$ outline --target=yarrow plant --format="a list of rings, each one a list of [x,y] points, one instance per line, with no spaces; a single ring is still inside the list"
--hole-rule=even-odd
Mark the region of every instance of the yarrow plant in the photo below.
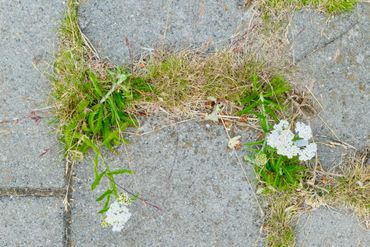
[[[276,189],[286,189],[298,186],[304,174],[305,166],[301,165],[301,162],[310,160],[316,155],[317,149],[316,143],[312,142],[312,130],[310,126],[301,122],[297,122],[295,125],[294,133],[290,128],[289,122],[285,120],[280,120],[279,123],[271,127],[268,123],[265,131],[265,138],[259,141],[247,144],[249,147],[254,146],[252,149],[252,155],[246,156],[246,160],[254,164],[256,172],[261,181],[269,187]]]
[[[312,131],[310,126],[305,124],[301,122],[296,123],[295,134],[289,128],[289,124],[287,120],[282,120],[272,128],[273,129],[269,135],[267,135],[267,145],[277,150],[277,154],[286,156],[291,159],[295,156],[298,156],[300,161],[307,161],[311,159],[315,156],[317,151],[317,147],[316,143],[309,143],[309,141],[312,137]]]
[[[128,198],[128,196],[122,193],[121,193],[118,199],[115,200],[110,206],[102,223],[103,228],[104,227],[112,227],[112,231],[115,232],[120,232],[129,219],[130,219],[131,215],[127,206],[131,204],[132,203],[132,199]]]

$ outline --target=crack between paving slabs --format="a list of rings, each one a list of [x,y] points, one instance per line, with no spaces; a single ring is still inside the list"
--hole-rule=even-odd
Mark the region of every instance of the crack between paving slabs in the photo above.
[[[343,32],[337,36],[324,43],[324,44],[320,46],[319,44],[314,48],[310,51],[305,54],[300,58],[294,61],[295,64],[297,64],[303,61],[312,55],[323,49],[329,45],[333,43],[337,40],[339,40],[351,31],[354,27],[360,23],[357,19],[357,21],[351,25],[350,26],[350,27]]]
[[[23,197],[55,197],[60,198],[64,197],[66,190],[63,188],[31,188],[25,187],[21,188],[17,187],[11,187],[9,188],[0,188],[0,197],[8,197],[12,196]]]
[[[65,170],[65,177],[64,175],[65,183],[65,188],[63,196],[64,198],[64,202],[63,200],[64,205],[63,218],[64,228],[63,239],[63,243],[65,247],[71,247],[73,246],[72,235],[72,229],[71,225],[72,221],[72,204],[73,180],[73,173],[74,163],[67,160],[66,159]]]

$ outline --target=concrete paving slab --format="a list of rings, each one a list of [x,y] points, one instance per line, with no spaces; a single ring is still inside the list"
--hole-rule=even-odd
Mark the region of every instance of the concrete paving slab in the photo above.
[[[63,246],[64,223],[63,222],[63,204],[60,198],[23,197],[22,197],[0,197],[0,216],[1,220],[0,229],[0,246],[6,246],[10,247],[21,246],[31,246],[38,247],[51,246],[55,247],[59,246]]]
[[[63,169],[64,159],[63,154],[61,151],[61,146],[58,142],[56,135],[46,120],[37,123],[31,119],[12,123],[1,124],[0,137],[0,145],[1,149],[0,156],[0,185],[2,188],[11,187],[27,187],[34,188],[39,187],[43,188],[62,187],[64,184],[64,167]]]
[[[291,45],[292,54],[295,60],[300,61],[326,44],[340,37],[358,23],[358,14],[348,13],[330,17],[329,16],[314,10],[309,10],[305,9],[293,14],[290,25],[290,29],[288,37],[290,41]]]
[[[177,0],[173,1],[163,0],[150,1],[144,0],[137,0],[119,1],[111,0],[102,2],[98,0],[87,0],[82,3],[80,9],[80,22],[82,30],[91,40],[101,54],[108,57],[118,64],[129,61],[130,56],[137,56],[154,48],[169,47],[178,49],[192,47],[199,47],[209,42],[212,48],[227,44],[238,31],[238,27],[252,14],[242,8],[244,1],[212,0]]]
[[[143,197],[163,210],[159,210],[138,200],[129,208],[133,215],[121,233],[115,233],[108,229],[102,229],[100,225],[100,217],[96,214],[100,207],[94,200],[101,190],[96,193],[91,193],[90,188],[93,178],[91,164],[80,165],[76,167],[75,190],[73,194],[72,227],[72,238],[77,246],[221,246],[256,246],[259,241],[259,228],[261,223],[256,202],[252,193],[253,188],[247,183],[241,169],[232,153],[227,148],[227,137],[222,127],[218,125],[197,123],[192,121],[167,128],[139,137],[130,137],[131,144],[121,148],[118,156],[111,157],[110,163],[122,167],[129,167],[137,172],[136,174],[119,180],[119,183],[132,191],[140,192]],[[244,140],[252,140],[254,134],[247,132],[243,132]],[[244,164],[250,176],[252,176],[250,168]],[[142,131],[148,128],[148,124],[144,124]]]
[[[296,228],[297,230],[296,236],[297,246],[314,247],[324,247],[328,246],[345,247],[366,247],[370,241],[370,231],[365,229],[359,222],[355,215],[344,212],[338,212],[322,207],[321,208],[301,216],[298,224]]]
[[[0,99],[0,119],[17,117],[29,113],[31,109],[43,107],[46,103],[45,100],[50,92],[50,84],[47,77],[42,73],[48,73],[45,69],[52,65],[54,52],[57,50],[58,41],[57,36],[60,20],[63,15],[65,8],[63,1],[36,0],[31,2],[29,1],[12,1],[0,0],[0,7],[2,11],[0,18],[0,90],[1,94]]]
[[[316,31],[323,28],[323,32],[332,37],[330,41],[324,44],[320,48],[307,53],[306,57],[297,64],[300,71],[294,80],[301,85],[308,86],[321,104],[320,115],[311,122],[316,134],[316,141],[321,142],[338,139],[353,146],[358,149],[364,148],[369,145],[370,121],[370,103],[370,75],[368,69],[370,65],[370,4],[360,4],[354,12],[337,17],[333,23],[338,27],[342,27],[340,32],[328,24],[326,25],[308,22],[304,17],[308,15],[311,19],[322,18],[319,14],[311,12],[301,12],[297,15],[303,18],[295,18],[296,23],[292,25],[291,33],[296,33],[301,29],[305,30],[305,34],[300,38],[306,41],[298,42],[294,41],[298,50],[311,50],[310,45],[318,39],[323,39]],[[320,144],[319,151],[319,156],[326,167],[332,167],[339,164],[341,159],[341,153],[348,151],[340,147],[331,148]],[[351,25],[348,20],[352,20]]]
[[[63,186],[63,163],[57,154],[60,149],[54,136],[48,134],[49,129],[46,122],[36,123],[38,116],[34,115],[33,110],[45,107],[47,98],[50,93],[50,83],[44,73],[48,72],[52,63],[53,54],[57,47],[57,33],[60,19],[65,9],[63,1],[49,1],[45,0],[27,1],[12,1],[0,0],[1,13],[0,18],[0,128],[0,187],[22,186],[41,187],[45,186],[58,187]],[[41,155],[47,149],[59,150]],[[17,118],[23,120],[4,123],[8,120],[12,120]]]

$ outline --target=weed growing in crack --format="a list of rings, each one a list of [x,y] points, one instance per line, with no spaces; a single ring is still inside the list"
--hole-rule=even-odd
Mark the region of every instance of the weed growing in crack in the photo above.
[[[265,133],[265,137],[263,140],[247,144],[252,154],[245,157],[246,160],[253,164],[257,175],[261,182],[273,190],[287,190],[297,188],[300,184],[304,176],[305,166],[301,165],[301,161],[306,161],[311,159],[316,155],[317,147],[315,143],[309,143],[309,139],[313,136],[305,136],[297,130],[300,124],[305,126],[310,132],[310,128],[302,123],[297,123],[296,133],[293,133],[289,128],[289,122],[282,120],[280,123],[274,126],[272,131]]]
[[[305,178],[299,187],[294,190],[282,191],[260,190],[268,204],[268,208],[266,218],[263,226],[266,237],[266,246],[295,246],[294,232],[293,228],[298,218],[299,214],[328,205],[353,210],[357,215],[362,223],[368,228],[370,227],[370,207],[369,202],[370,192],[370,168],[367,163],[369,158],[369,150],[365,149],[348,155],[344,162],[335,171],[329,172],[324,171],[319,165],[314,169],[307,170]]]
[[[283,102],[287,99],[287,95],[291,88],[289,83],[284,79],[280,76],[275,75],[270,78],[264,78],[255,73],[250,75],[249,80],[251,84],[251,88],[245,93],[239,102],[243,109],[238,112],[239,115],[255,115],[258,119],[262,130],[266,133],[270,130],[269,119],[277,121],[278,119],[278,113],[284,110]]]
[[[269,79],[274,72],[269,66],[253,57],[243,54],[239,54],[231,50],[224,50],[219,52],[206,54],[201,52],[191,51],[184,51],[176,53],[163,52],[158,51],[148,58],[142,68],[135,69],[134,75],[142,77],[153,85],[156,96],[152,98],[155,103],[170,111],[179,110],[185,114],[194,110],[203,110],[201,104],[207,101],[208,97],[225,100],[239,104],[243,99],[252,89],[252,83],[249,79],[254,75]]]
[[[83,158],[84,154],[91,151],[95,154],[93,165],[94,179],[90,189],[94,190],[105,176],[109,182],[108,187],[102,195],[98,197],[97,201],[105,201],[103,208],[99,213],[108,212],[111,197],[118,199],[122,197],[117,187],[115,176],[125,174],[134,174],[132,170],[124,169],[112,170],[108,165],[102,153],[103,147],[114,153],[114,146],[127,142],[121,134],[130,126],[136,126],[135,117],[126,111],[129,105],[136,100],[144,93],[152,90],[151,86],[142,79],[131,75],[123,67],[104,66],[103,70],[92,66],[94,58],[84,37],[81,33],[78,25],[77,4],[74,0],[69,0],[67,13],[61,25],[60,34],[60,49],[57,55],[54,67],[54,75],[52,79],[56,109],[55,113],[61,141],[65,144],[65,155],[67,160],[72,161]]]
[[[246,144],[247,148],[251,153],[244,158],[249,162],[253,164],[256,172],[260,180],[268,186],[277,189],[286,189],[296,187],[301,181],[305,167],[301,165],[298,157],[292,157],[297,155],[300,148],[293,144],[302,138],[288,130],[289,122],[283,121],[273,127],[271,123],[278,120],[279,116],[287,109],[283,104],[286,100],[291,89],[289,84],[282,76],[273,76],[269,79],[253,74],[249,77],[252,87],[241,100],[242,110],[239,111],[239,115],[254,115],[258,120],[264,136],[261,141],[251,142]],[[287,141],[277,143],[277,139],[281,139]],[[272,138],[274,134],[275,138]]]
[[[266,246],[283,247],[294,246],[295,242],[295,237],[293,224],[294,218],[294,207],[292,207],[292,202],[291,197],[293,192],[286,193],[269,193],[265,194],[267,199],[269,202],[269,208],[268,212],[267,219],[264,224],[264,230],[266,234],[266,238],[265,240]]]
[[[283,12],[287,10],[295,10],[300,9],[304,7],[308,7],[330,14],[337,14],[349,11],[353,9],[359,1],[357,0],[264,0],[261,5],[263,11],[267,14],[275,12]]]
[[[263,195],[268,204],[263,228],[266,235],[265,242],[267,246],[295,246],[294,225],[299,214],[305,211],[317,208],[323,205],[330,205],[353,209],[369,228],[370,207],[368,199],[370,195],[369,191],[370,179],[369,167],[367,163],[369,159],[369,150],[353,155],[346,161],[336,173],[328,173],[322,170],[319,164],[316,164],[314,169],[310,167],[310,163],[303,164],[302,161],[308,161],[316,155],[317,144],[311,142],[312,134],[311,128],[307,125],[297,122],[293,133],[289,127],[289,122],[282,120],[279,124],[273,125],[277,118],[285,115],[285,107],[281,107],[284,101],[284,94],[288,93],[288,87],[276,87],[283,90],[271,90],[272,98],[265,102],[266,92],[260,87],[254,87],[258,90],[251,91],[252,95],[247,97],[246,106],[240,113],[253,114],[259,121],[262,132],[261,140],[245,144],[250,154],[245,157],[246,161],[253,165],[259,182],[258,193]],[[274,92],[281,92],[282,100],[277,100],[279,95],[274,95]],[[271,107],[270,100],[275,100]],[[296,120],[296,115],[291,118]],[[260,81],[255,78],[255,82]]]

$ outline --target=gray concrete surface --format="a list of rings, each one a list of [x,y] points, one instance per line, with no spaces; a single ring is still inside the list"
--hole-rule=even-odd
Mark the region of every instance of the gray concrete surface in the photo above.
[[[94,200],[101,190],[97,193],[91,193],[92,171],[91,164],[81,164],[76,168],[75,191],[73,195],[74,205],[72,212],[72,238],[77,246],[231,246],[256,246],[259,239],[260,216],[258,214],[257,205],[252,193],[253,188],[246,182],[241,169],[232,153],[227,148],[227,137],[222,127],[218,125],[209,125],[193,122],[187,122],[140,137],[130,137],[131,144],[127,146],[127,154],[122,147],[119,155],[111,158],[110,163],[121,167],[129,167],[136,171],[135,175],[119,179],[119,183],[132,191],[140,192],[142,197],[159,206],[162,210],[158,210],[138,200],[130,207],[132,216],[121,233],[115,233],[108,229],[101,229],[100,221],[96,213],[99,209],[99,205]],[[152,119],[142,126],[142,131],[150,129]],[[244,139],[252,140],[252,133],[243,132]],[[154,120],[153,124],[158,124],[158,120]]]
[[[366,230],[363,225],[361,225],[355,215],[348,212],[344,212],[336,211],[322,207],[314,211],[304,214],[301,218],[297,226],[297,233],[296,238],[297,242],[297,246],[314,247],[366,247],[370,242],[370,231]]]
[[[26,197],[0,196],[0,246],[60,246],[69,244],[65,240],[70,238],[75,246],[257,246],[261,244],[260,231],[261,222],[257,204],[251,193],[255,186],[247,184],[242,171],[235,158],[227,148],[227,138],[221,125],[187,122],[141,136],[130,136],[131,145],[121,147],[117,156],[109,156],[109,163],[114,167],[129,167],[136,171],[136,175],[118,179],[118,183],[134,192],[140,192],[142,197],[161,208],[157,209],[138,199],[130,208],[133,215],[121,233],[114,233],[109,229],[102,229],[97,211],[101,208],[95,201],[96,196],[102,192],[103,187],[99,187],[96,192],[91,192],[90,188],[93,177],[91,162],[85,162],[76,167],[74,184],[71,235],[64,238],[64,224],[68,226],[63,210],[59,191],[58,197],[40,197],[30,194]],[[63,163],[55,136],[47,124],[48,118],[38,118],[47,115],[44,111],[32,113],[35,108],[43,108],[50,89],[49,82],[38,70],[47,71],[56,45],[58,23],[64,9],[63,1],[12,1],[0,0],[0,187],[5,190],[10,187],[58,188],[63,186]],[[361,4],[355,12],[342,15],[328,21],[320,13],[301,11],[294,16],[289,35],[292,42],[292,54],[300,72],[295,75],[298,83],[309,86],[324,107],[320,116],[334,131],[340,139],[362,149],[368,141],[369,127],[369,33],[369,4]],[[152,49],[164,46],[180,49],[186,47],[198,47],[209,41],[211,47],[220,47],[228,43],[238,31],[238,27],[250,17],[250,13],[239,8],[242,1],[184,1],[110,1],[84,0],[81,7],[81,26],[101,54],[118,63]],[[296,229],[298,246],[361,246],[370,241],[369,232],[363,229],[352,214],[339,214],[321,208],[313,212],[302,216]],[[320,157],[328,168],[338,164],[338,155],[344,151],[320,145]],[[312,121],[317,142],[325,142],[331,134],[317,118]],[[163,119],[154,118],[146,121],[140,130],[144,132],[150,131],[154,125],[163,126]],[[256,139],[252,132],[235,132],[232,136],[242,133],[244,141]],[[253,177],[250,167],[246,166],[248,177]]]
[[[294,80],[301,85],[309,87],[322,106],[319,117],[312,120],[316,141],[320,143],[338,139],[353,146],[358,149],[364,148],[369,145],[370,121],[370,105],[369,101],[370,91],[370,75],[369,71],[370,65],[370,4],[359,4],[355,11],[349,14],[344,14],[326,21],[322,15],[313,12],[303,11],[296,14],[291,25],[291,34],[293,45],[293,54],[297,57],[299,73],[295,74]],[[319,156],[324,165],[328,168],[338,165],[341,160],[341,154],[350,150],[345,150],[341,147],[330,148],[321,144],[319,148]]]
[[[0,246],[5,247],[22,246],[31,246],[35,247],[48,246],[52,247],[63,246],[63,229],[64,225],[63,220],[63,204],[60,198],[21,197],[20,197],[0,197]]]
[[[17,123],[1,124],[0,136],[0,187],[38,187],[50,188],[63,187],[64,183],[64,159],[61,146],[58,142],[56,135],[46,120],[36,123],[32,120],[25,120]]]
[[[178,49],[192,47],[198,48],[209,42],[211,47],[217,47],[227,44],[234,35],[238,33],[238,28],[249,15],[248,11],[242,9],[243,1],[235,0],[204,0],[200,1],[196,0],[177,0],[173,1],[163,0],[156,1],[140,0],[116,1],[112,0],[106,1],[93,0],[83,1],[80,10],[80,23],[82,29],[88,36],[102,55],[107,56],[116,63],[120,64],[128,61],[130,54],[136,56],[146,52],[154,48],[162,48],[169,47]],[[125,41],[127,37],[128,43]]]
[[[357,149],[361,149],[369,145],[370,121],[370,105],[369,101],[370,91],[370,75],[369,71],[370,65],[370,4],[360,4],[355,11],[335,17],[329,20],[321,14],[309,11],[301,11],[294,15],[290,28],[290,38],[292,45],[292,56],[297,64],[298,70],[292,79],[301,86],[305,86],[311,90],[322,106],[318,117],[311,120],[315,139],[319,144],[319,158],[322,164],[328,169],[334,168],[341,163],[343,155],[354,149],[340,146],[327,146],[329,141],[341,141],[349,144]],[[353,214],[339,213],[323,208],[321,208],[300,217],[299,223],[296,228],[297,236],[297,246],[367,246],[370,241],[370,232],[364,229]]]
[[[30,1],[14,1],[0,0],[0,246],[64,246],[65,242],[63,200],[60,195],[63,191],[64,181],[64,163],[59,143],[48,122],[51,118],[47,110],[37,110],[47,106],[47,99],[50,92],[50,84],[45,73],[49,72],[57,42],[57,33],[59,22],[65,8],[63,1],[34,0]],[[48,194],[54,195],[58,193],[58,197],[42,197]]]
[[[58,153],[61,150],[54,133],[49,134],[50,130],[47,123],[48,119],[42,119],[45,121],[38,121],[38,116],[44,116],[45,112],[37,112],[34,116],[31,111],[47,106],[47,98],[50,93],[50,84],[46,75],[42,75],[52,63],[53,56],[57,43],[57,33],[59,22],[65,7],[62,1],[49,1],[45,0],[29,1],[14,1],[0,0],[0,93],[0,187],[20,186],[37,187],[60,187],[64,185],[63,174],[63,162]],[[20,119],[18,121],[5,122],[14,119]]]

